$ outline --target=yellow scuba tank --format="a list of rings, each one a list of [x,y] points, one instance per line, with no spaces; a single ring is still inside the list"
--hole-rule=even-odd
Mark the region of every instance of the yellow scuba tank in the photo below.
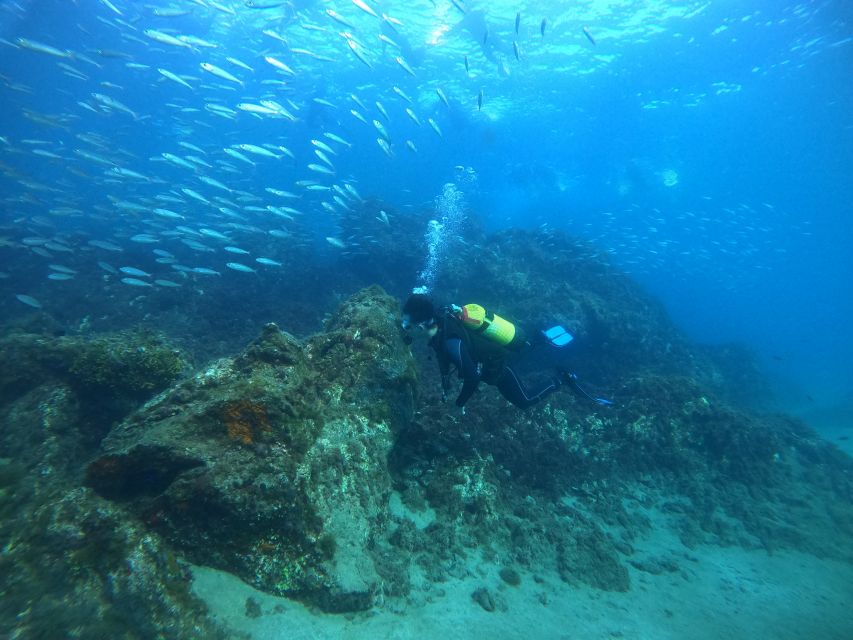
[[[514,324],[496,314],[487,312],[482,306],[475,304],[467,304],[462,307],[458,317],[466,328],[478,333],[503,346],[509,345],[516,336],[516,328]]]

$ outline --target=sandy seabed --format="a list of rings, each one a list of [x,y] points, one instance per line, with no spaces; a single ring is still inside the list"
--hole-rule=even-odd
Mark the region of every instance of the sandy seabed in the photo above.
[[[602,639],[621,638],[641,640],[703,639],[848,640],[853,637],[853,565],[790,551],[774,553],[731,547],[703,546],[688,550],[667,529],[660,529],[636,544],[636,557],[665,556],[675,561],[679,569],[652,574],[629,565],[631,590],[620,594],[567,585],[555,575],[523,573],[520,586],[503,584],[496,565],[471,558],[459,578],[436,584],[413,580],[413,592],[407,602],[390,602],[360,614],[338,615],[317,613],[298,603],[259,592],[227,573],[194,566],[194,591],[207,603],[214,618],[230,631],[249,633],[253,640],[354,639],[388,640],[421,639],[459,640],[468,639]],[[488,613],[470,595],[482,586],[494,593],[496,609]],[[249,617],[246,604],[249,597],[260,605],[261,616]]]

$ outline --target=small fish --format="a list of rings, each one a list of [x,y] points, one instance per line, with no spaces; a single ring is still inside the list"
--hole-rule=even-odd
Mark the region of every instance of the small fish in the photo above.
[[[231,269],[237,271],[249,273],[255,273],[255,270],[252,268],[237,262],[228,262],[225,266]]]
[[[191,85],[177,75],[172,72],[162,68],[158,68],[157,70],[160,74],[169,79],[190,89],[194,89]]]
[[[410,149],[411,152],[416,153],[417,153],[417,149],[414,143],[410,140],[406,140],[405,144],[408,149]]]
[[[369,68],[372,69],[373,67],[372,63],[370,62],[360,49],[358,45],[353,39],[347,38],[347,43],[350,49],[357,58],[364,64]]]
[[[146,181],[151,181],[148,177],[132,170],[120,167],[114,167],[108,170],[104,173],[122,177],[136,179]]]
[[[393,157],[393,153],[387,140],[381,137],[377,139],[377,143],[383,151],[389,158]]]
[[[313,163],[307,165],[307,168],[312,171],[323,174],[334,175],[335,172],[327,166]]]
[[[427,120],[429,125],[430,125],[437,134],[439,137],[443,138],[443,135],[438,125],[432,118],[428,118]]]
[[[63,265],[55,264],[51,264],[47,266],[52,270],[66,274],[70,274],[72,275],[78,272]]]
[[[186,195],[194,199],[206,204],[210,204],[210,201],[202,195],[195,191],[191,189],[187,188],[181,188],[181,191]]]
[[[231,189],[226,185],[219,181],[209,177],[205,176],[198,176],[198,179],[208,185],[231,193]]]
[[[483,101],[484,97],[484,91],[481,89],[479,92],[477,102],[478,106],[478,110],[479,112],[482,108]]]
[[[352,0],[353,4],[354,4],[359,8],[370,15],[377,18],[379,17],[377,13],[371,8],[362,0]]]
[[[144,277],[150,277],[151,274],[136,268],[132,267],[128,267],[120,267],[119,270],[121,272],[131,276]]]
[[[270,187],[266,187],[265,190],[270,193],[277,196],[287,198],[298,198],[299,196],[288,191],[281,190]]]
[[[19,301],[31,307],[39,309],[42,308],[42,304],[38,300],[31,296],[26,294],[17,294],[16,297]]]
[[[236,159],[246,163],[254,166],[255,164],[252,160],[247,157],[234,149],[230,148],[224,148],[223,152],[232,157]]]
[[[296,121],[296,117],[280,104],[272,100],[260,100],[260,104],[265,107],[271,109],[275,110],[276,113],[292,121]],[[292,101],[290,104],[293,105]]]
[[[464,57],[464,64],[466,72],[467,73],[469,73],[469,62],[468,57],[466,54]]]
[[[153,15],[160,17],[180,17],[188,15],[190,11],[185,9],[166,7],[158,7],[153,9]],[[100,0],[106,4],[109,4],[109,0]]]
[[[181,286],[180,284],[170,280],[159,279],[154,280],[154,284],[164,287],[172,287],[172,288]]]
[[[317,157],[322,161],[327,164],[330,168],[334,170],[334,166],[332,162],[324,152],[319,149],[315,149],[314,152]]]
[[[396,48],[401,50],[403,48],[399,44],[384,34],[380,34],[378,37],[380,41],[384,42],[395,47]]]
[[[189,35],[181,35],[177,36],[180,41],[189,45],[193,45],[202,47],[207,48],[218,48],[218,45],[197,37]]]
[[[135,119],[139,119],[136,113],[128,107],[119,101],[104,94],[96,93],[91,93],[92,97],[100,104],[115,111],[119,111],[127,114],[131,116]]]
[[[137,278],[129,277],[125,278],[121,278],[121,282],[131,286],[144,287],[152,287],[153,285],[146,281],[141,280]]]
[[[212,229],[206,228],[199,229],[199,233],[208,237],[214,238],[220,240],[231,240],[228,236]]]
[[[254,259],[258,263],[267,266],[272,266],[279,267],[283,266],[282,263],[275,260],[263,257]]]
[[[328,145],[316,139],[311,139],[311,144],[321,150],[333,155],[337,155],[335,151]]]
[[[142,234],[137,234],[131,237],[130,240],[137,243],[155,243],[160,242],[158,238],[150,234],[140,233]]]
[[[125,15],[109,0],[100,0],[101,3],[115,13],[120,16]]]
[[[261,115],[267,115],[271,116],[278,115],[277,111],[274,109],[251,103],[240,103],[236,106],[240,110]]]
[[[281,156],[276,154],[265,148],[256,145],[243,143],[243,144],[234,145],[241,150],[255,155],[277,159],[281,158]]]
[[[323,134],[326,138],[331,140],[337,143],[342,144],[349,147],[353,145],[341,137],[333,133],[327,132]]]
[[[584,34],[592,45],[596,47],[596,42],[589,30],[585,25],[582,29],[582,30]]]
[[[408,73],[415,78],[415,73],[406,61],[402,56],[396,56],[395,60],[399,66],[400,66]]]
[[[513,43],[513,47],[515,58],[520,61],[520,51],[518,43],[515,40]]]
[[[362,198],[353,185],[349,183],[345,183],[344,186],[347,191],[358,201],[364,200]]]
[[[518,12],[515,18],[515,34],[518,35],[520,26],[521,16],[520,12]]]
[[[265,56],[264,60],[269,64],[274,67],[280,71],[289,75],[295,75],[295,73],[289,66],[277,59],[271,56]]]
[[[14,43],[20,47],[36,52],[56,57],[69,58],[73,57],[72,52],[58,49],[49,45],[25,38],[17,38]]]
[[[547,23],[547,18],[543,18],[540,25],[540,33],[542,37],[544,37],[546,29]]]
[[[416,125],[420,126],[422,124],[421,123],[417,116],[414,112],[410,107],[406,107],[405,111],[408,116]]]
[[[436,88],[436,92],[441,100],[448,108],[450,107],[449,102],[446,96],[442,90],[441,88]]]
[[[326,9],[325,12],[330,18],[352,30],[356,30],[356,27],[351,23],[345,19],[339,14],[335,11],[331,9]]]
[[[384,13],[382,13],[381,18],[392,30],[396,32],[398,31],[396,27],[403,26],[403,23],[399,20],[395,18],[391,17]]]
[[[287,3],[284,2],[263,2],[260,0],[244,0],[244,5],[249,8],[260,10],[275,8],[279,7]]]
[[[337,248],[345,248],[346,244],[341,240],[337,238],[329,236],[325,238],[328,243],[333,246]]]
[[[387,112],[381,102],[377,101],[376,100],[375,104],[380,113],[381,113],[387,122],[390,122],[390,118]]]
[[[179,166],[193,170],[197,168],[182,158],[168,152],[164,152],[160,154],[164,159],[178,166]]]
[[[48,279],[55,281],[65,281],[73,279],[73,275],[66,273],[52,273],[48,275]]]
[[[366,124],[370,124],[369,123],[364,116],[354,109],[351,109],[350,112],[355,118]]]
[[[184,219],[184,216],[171,210],[163,208],[155,208],[152,212],[161,217],[173,219]]]
[[[196,267],[192,269],[192,272],[204,275],[221,275],[221,273],[215,270],[203,267]]]
[[[31,151],[35,155],[46,157],[53,159],[63,159],[61,155],[42,149],[35,149]]]
[[[160,43],[185,48],[192,48],[190,44],[180,39],[165,33],[151,29],[147,29],[142,32],[145,36]]]
[[[243,82],[239,79],[230,73],[212,64],[203,61],[200,65],[201,69],[221,79],[243,86]]]
[[[373,125],[383,138],[390,141],[390,137],[387,131],[382,124],[382,123],[377,120],[373,120]]]
[[[235,253],[246,256],[250,253],[244,249],[242,249],[239,247],[225,247],[225,250],[229,253]]]
[[[242,68],[253,73],[254,69],[245,63],[233,57],[226,57],[226,61],[227,61],[234,65]]]

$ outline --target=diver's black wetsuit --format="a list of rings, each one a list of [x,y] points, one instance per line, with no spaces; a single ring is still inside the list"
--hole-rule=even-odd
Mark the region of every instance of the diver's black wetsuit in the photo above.
[[[532,344],[515,340],[508,346],[502,346],[476,332],[466,329],[462,323],[453,313],[445,309],[438,320],[438,331],[428,344],[435,351],[441,374],[442,389],[449,392],[451,365],[455,367],[464,384],[454,404],[462,408],[473,394],[481,381],[495,386],[508,401],[521,408],[527,408],[561,387],[562,383],[557,374],[558,369],[569,371],[562,361],[566,350],[548,345],[544,338]]]

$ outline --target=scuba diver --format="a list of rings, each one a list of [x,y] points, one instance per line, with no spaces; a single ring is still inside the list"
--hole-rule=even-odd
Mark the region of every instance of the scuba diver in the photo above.
[[[600,405],[612,405],[612,401],[593,396],[580,386],[576,375],[570,371],[566,363],[567,346],[573,338],[562,326],[556,326],[541,332],[529,340],[510,322],[476,304],[469,304],[462,307],[451,305],[437,311],[428,295],[418,293],[410,295],[404,306],[402,326],[407,343],[411,342],[410,329],[423,329],[429,337],[428,346],[435,352],[440,370],[444,400],[451,389],[450,379],[451,367],[455,368],[464,385],[454,403],[465,414],[465,405],[481,382],[496,386],[505,399],[519,408],[528,408],[564,386]]]

